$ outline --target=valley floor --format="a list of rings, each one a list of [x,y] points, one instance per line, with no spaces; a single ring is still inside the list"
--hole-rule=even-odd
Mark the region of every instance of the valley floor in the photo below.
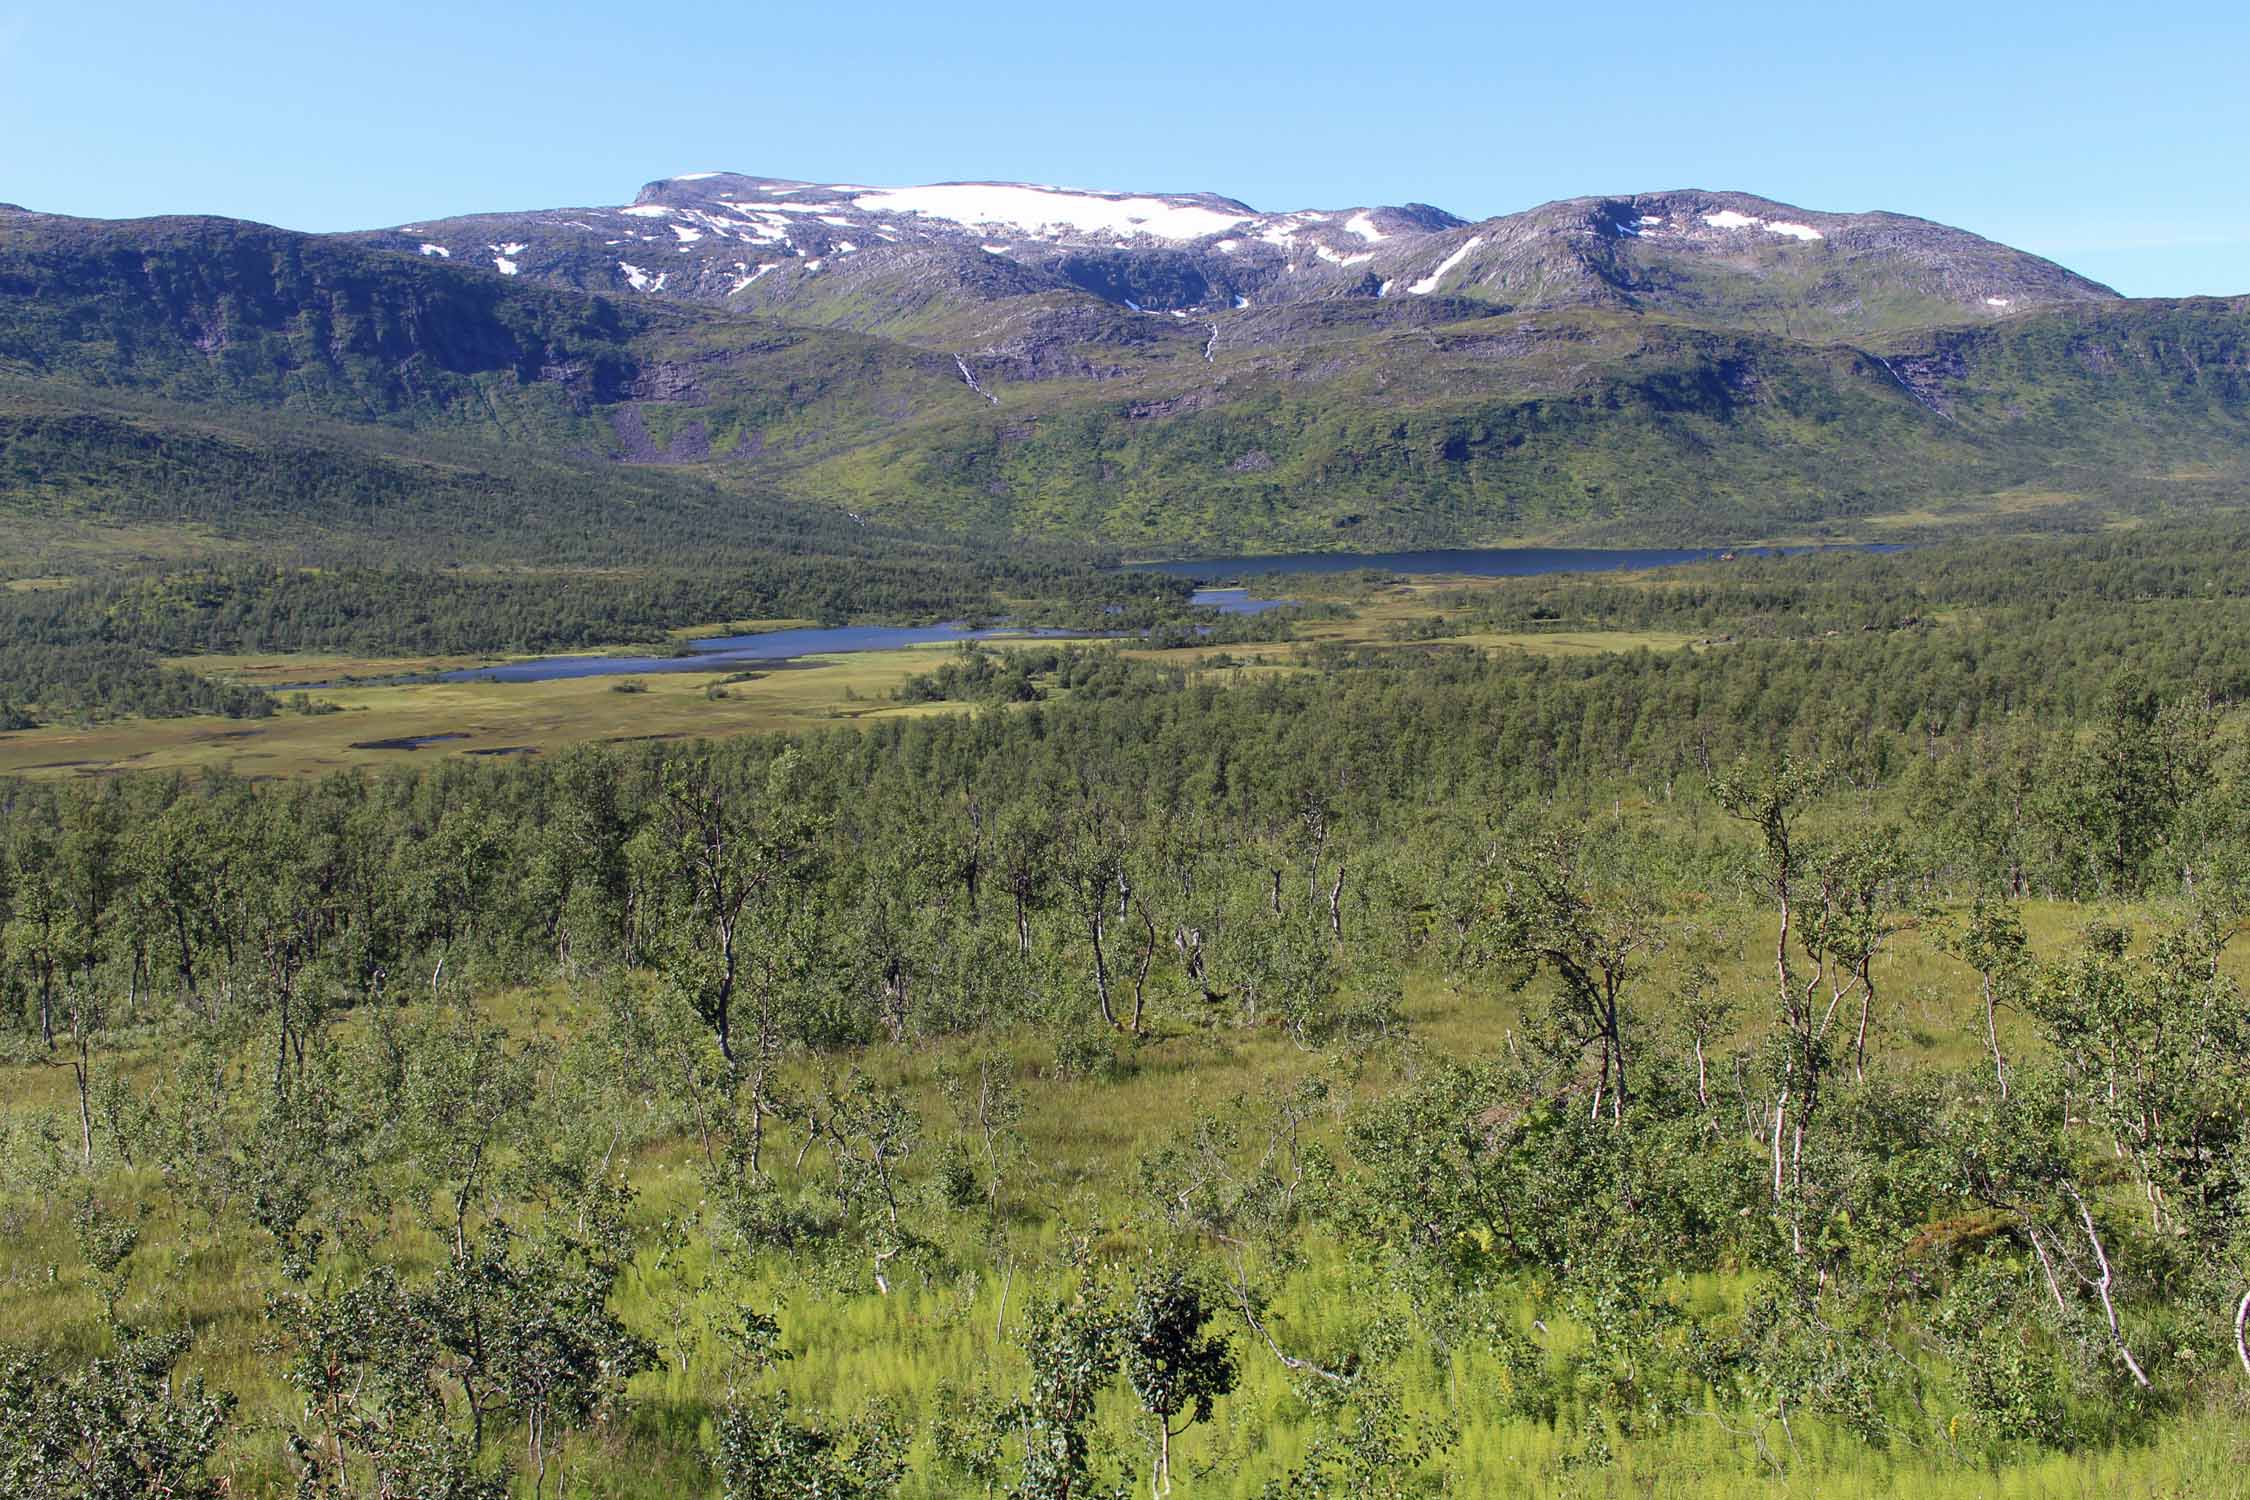
[[[309,653],[179,657],[167,663],[206,677],[275,690],[291,708],[260,721],[208,716],[122,719],[0,732],[0,773],[73,778],[129,771],[196,771],[218,766],[252,777],[308,775],[352,767],[373,769],[452,756],[483,757],[548,753],[572,745],[688,740],[809,730],[961,708],[892,701],[901,684],[953,654],[950,645],[810,656],[756,670],[753,680],[726,683],[727,672],[658,672],[631,679],[638,691],[617,691],[617,676],[528,682],[388,683],[369,679],[426,675],[487,664],[472,657],[360,657]],[[1287,668],[1312,646],[1376,646],[1436,617],[1440,592],[1489,592],[1508,580],[1424,577],[1353,591],[1349,619],[1314,619],[1295,627],[1289,640],[1154,651],[1119,643],[1125,655],[1199,671],[1222,659],[1221,681]],[[1677,630],[1481,631],[1414,637],[1425,642],[1558,655],[1686,647],[1699,638]],[[680,629],[681,637],[738,630],[742,622]],[[332,683],[297,694],[291,684]]]

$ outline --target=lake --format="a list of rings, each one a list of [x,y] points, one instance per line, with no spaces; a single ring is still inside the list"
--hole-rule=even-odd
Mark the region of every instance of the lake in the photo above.
[[[1238,615],[1255,615],[1287,606],[1295,602],[1289,599],[1252,597],[1245,587],[1199,588],[1192,593],[1189,602],[1193,605],[1212,609],[1221,614]]]

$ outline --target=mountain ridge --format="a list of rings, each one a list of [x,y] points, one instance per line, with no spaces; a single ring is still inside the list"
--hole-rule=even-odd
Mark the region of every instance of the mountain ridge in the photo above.
[[[1248,206],[1212,195],[1067,194],[1029,199],[1044,237],[1001,240],[928,210],[985,215],[1020,198],[907,198],[900,191],[721,174],[653,180],[633,206],[418,222],[397,230],[315,236],[209,217],[111,221],[0,213],[0,374],[44,404],[13,441],[38,460],[0,471],[0,505],[148,508],[132,486],[171,486],[173,511],[218,503],[234,480],[186,472],[207,441],[180,441],[165,469],[115,459],[148,432],[289,420],[373,436],[389,458],[373,488],[400,505],[432,444],[453,444],[496,484],[512,462],[598,493],[622,472],[918,525],[1091,539],[1139,548],[1365,545],[1569,536],[1614,540],[1830,534],[2028,486],[2120,505],[2123,491],[2187,469],[2232,484],[2250,453],[2250,311],[2241,300],[2135,301],[2022,252],[1906,214],[1834,215],[1735,192],[1589,195],[1471,224],[1418,206],[1227,217]],[[699,291],[761,234],[811,266]],[[57,422],[52,411],[105,393],[137,392],[134,424]],[[261,440],[252,431],[213,474],[241,475]],[[347,523],[332,475],[305,502]],[[1148,224],[1200,237],[1160,241]]]
[[[1507,306],[1607,303],[1733,323],[1760,307],[1778,332],[1836,339],[1951,320],[1970,322],[2118,294],[2053,263],[1961,230],[1899,213],[1813,211],[1746,193],[1695,189],[1563,199],[1472,222],[1422,203],[1265,212],[1215,193],[1145,194],[974,180],[885,189],[714,171],[650,180],[627,205],[427,220],[347,236],[358,243],[465,261],[583,291],[628,292],[748,308],[946,347],[979,344],[1013,298],[1078,293],[1137,314],[1220,320],[1262,304],[1452,294]],[[1798,326],[1788,324],[1767,291],[1778,280]],[[933,321],[927,303],[936,287],[951,315]]]

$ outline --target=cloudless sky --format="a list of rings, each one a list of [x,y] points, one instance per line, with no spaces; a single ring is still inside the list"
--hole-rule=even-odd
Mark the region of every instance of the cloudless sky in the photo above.
[[[1425,201],[1472,219],[1581,194],[1687,187],[1742,189],[1818,210],[1892,209],[1942,220],[2036,252],[2135,295],[2250,292],[2250,3],[1713,4],[1620,0],[1604,5],[1473,3],[1235,5],[1016,3],[747,3],[319,4],[0,0],[0,202],[97,217],[204,211],[316,231],[374,227],[479,210],[624,203],[652,177],[709,169],[884,186],[961,178],[1226,194],[1266,210]]]

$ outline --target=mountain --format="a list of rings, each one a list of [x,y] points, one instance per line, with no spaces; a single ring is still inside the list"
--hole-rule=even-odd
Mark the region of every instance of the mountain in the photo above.
[[[629,205],[434,220],[354,237],[362,243],[467,263],[569,289],[692,300],[977,352],[1007,353],[1006,340],[1056,326],[1066,342],[1098,346],[1117,337],[1101,325],[1083,326],[1086,305],[1203,323],[1253,309],[1328,301],[1456,296],[1502,310],[1614,307],[1813,338],[1851,338],[1896,328],[1985,321],[2040,308],[2114,299],[2117,294],[2050,263],[1956,229],[1898,215],[1817,213],[1738,193],[1676,192],[1569,200],[1472,224],[1425,204],[1264,213],[1217,195],[1092,193],[1013,183],[953,183],[886,189],[696,172],[648,183]],[[1084,366],[1049,360],[1056,373],[1090,373]]]
[[[1574,199],[1473,223],[1419,204],[1265,213],[1218,195],[1080,192],[1000,182],[885,189],[705,172],[657,180],[623,206],[480,215],[325,237],[207,218],[103,222],[0,209],[0,505],[53,522],[169,518],[219,530],[247,525],[240,474],[258,469],[258,526],[302,508],[342,531],[438,527],[464,493],[575,495],[563,513],[638,515],[656,540],[668,505],[722,518],[727,497],[968,533],[1078,537],[1149,549],[1458,542],[1530,537],[1714,541],[1782,534],[1863,534],[1882,519],[2031,506],[2082,520],[2175,497],[2226,498],[2250,466],[2250,307],[2240,300],[2133,301],[2037,257],[1920,218],[1813,211],[1737,193],[1685,191]]]
[[[735,458],[752,459],[768,444],[800,461],[868,443],[906,407],[980,407],[946,358],[863,336],[711,314],[695,307],[589,298],[234,220],[179,218],[111,222],[0,212],[0,512],[15,522],[14,552],[109,553],[88,528],[121,531],[163,556],[183,530],[196,545],[371,540],[443,544],[468,561],[531,555],[602,561],[647,559],[689,543],[709,557],[749,548],[789,547],[807,530],[848,536],[858,524],[832,509],[802,507],[710,460],[705,424],[762,434]]]

